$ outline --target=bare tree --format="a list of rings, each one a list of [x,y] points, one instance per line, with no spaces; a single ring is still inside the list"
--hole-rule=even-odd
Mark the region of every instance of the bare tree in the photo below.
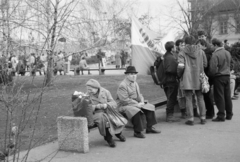
[[[174,14],[170,15],[166,15],[173,20],[168,25],[175,24],[174,27],[179,29],[182,30],[185,35],[192,35],[196,37],[197,37],[197,31],[201,29],[201,30],[205,30],[208,36],[208,39],[211,39],[215,31],[214,25],[216,12],[215,13],[212,9],[213,5],[212,0],[196,1],[198,0],[185,1],[185,3],[182,3],[178,0],[177,1],[177,8],[179,9],[173,8],[170,13],[175,13],[175,16]],[[173,11],[177,9],[177,12]]]

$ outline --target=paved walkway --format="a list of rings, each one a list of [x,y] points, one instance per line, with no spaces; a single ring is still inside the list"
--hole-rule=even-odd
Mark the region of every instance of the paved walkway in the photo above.
[[[49,161],[51,158],[53,162],[133,162],[239,162],[240,160],[240,99],[236,101],[233,101],[234,109],[234,115],[232,120],[219,123],[208,120],[206,125],[199,125],[199,119],[195,118],[195,126],[188,126],[184,124],[185,120],[181,120],[181,122],[175,123],[168,123],[164,122],[165,116],[165,110],[161,109],[157,110],[158,123],[155,127],[163,132],[157,135],[147,134],[145,139],[138,139],[133,137],[133,131],[130,129],[125,129],[123,133],[127,139],[126,143],[120,142],[115,138],[117,146],[116,148],[110,148],[100,135],[99,136],[98,130],[94,130],[89,134],[90,142],[90,152],[85,154],[66,152],[57,152],[58,147],[57,142],[50,143],[46,145],[35,148],[30,153],[29,160],[35,160],[46,159],[43,161]],[[179,112],[176,116],[180,116]]]

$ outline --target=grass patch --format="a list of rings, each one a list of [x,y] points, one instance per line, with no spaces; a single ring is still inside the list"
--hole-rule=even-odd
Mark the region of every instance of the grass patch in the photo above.
[[[44,94],[43,99],[40,110],[39,118],[37,124],[36,135],[35,133],[34,140],[35,146],[41,145],[43,144],[57,139],[57,127],[56,120],[58,116],[72,116],[73,114],[71,104],[71,95],[75,90],[79,91],[86,92],[85,84],[90,78],[95,79],[100,82],[101,86],[109,90],[114,98],[116,99],[116,93],[119,83],[124,79],[124,75],[117,75],[115,76],[57,76],[54,80],[54,86],[48,88]],[[152,76],[144,76],[138,75],[138,81],[141,92],[147,101],[148,100],[150,102],[158,99],[163,96],[164,96],[164,92],[159,86],[155,85],[151,77]],[[17,86],[23,85],[23,90],[27,92],[31,92],[32,95],[38,94],[40,92],[44,77],[40,76],[34,78],[33,84],[31,84],[31,77],[21,77],[15,78]],[[31,133],[32,127],[31,123],[35,120],[31,118],[24,133],[22,136],[22,145],[21,149],[23,150],[27,148]],[[4,132],[4,128],[6,117],[6,112],[0,113],[0,132],[3,136]],[[15,114],[15,116],[17,119],[19,114]]]

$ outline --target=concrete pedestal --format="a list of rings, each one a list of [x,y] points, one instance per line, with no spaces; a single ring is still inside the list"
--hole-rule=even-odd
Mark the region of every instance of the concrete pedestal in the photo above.
[[[68,151],[79,152],[84,153],[89,152],[89,141],[88,136],[87,119],[82,117],[75,117],[65,116],[61,116],[57,118],[58,134],[58,136],[59,150],[64,151]]]

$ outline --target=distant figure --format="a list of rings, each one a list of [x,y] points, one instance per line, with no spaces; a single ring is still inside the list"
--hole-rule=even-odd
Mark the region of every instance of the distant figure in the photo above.
[[[105,53],[100,50],[102,49],[99,49],[97,54],[96,55],[99,61],[99,66],[104,67],[103,62],[103,57],[105,57]]]
[[[30,75],[35,76],[35,70],[36,62],[35,53],[31,53],[30,57],[29,58],[30,71]]]
[[[48,62],[47,64],[47,54],[43,53],[42,54],[40,57],[40,59],[43,65],[42,69],[44,73],[45,74],[46,74]]]
[[[128,63],[129,55],[127,51],[125,53],[125,61],[126,59],[125,64],[127,64]]]
[[[18,62],[18,61],[17,57],[13,54],[11,58],[12,69],[12,73],[14,77],[15,75],[16,70]]]
[[[121,62],[121,56],[119,52],[117,52],[115,56],[116,67],[117,69],[120,68]]]
[[[60,51],[57,57],[57,63],[56,61],[57,65],[57,68],[56,66],[57,70],[57,72],[58,70],[61,76],[62,74],[62,73],[64,70],[64,56],[62,52]]]
[[[127,57],[126,56],[124,50],[122,50],[121,53],[121,62],[122,66],[120,67],[124,68],[125,66]]]
[[[81,61],[80,59],[78,71],[77,73],[79,74],[80,70],[83,76],[84,75],[83,70],[88,69],[88,74],[90,75],[91,74],[90,71],[89,67],[85,59],[85,57],[82,57]]]
[[[22,76],[24,76],[26,71],[25,70],[26,66],[24,64],[23,60],[19,60],[19,61],[16,68],[16,72]]]

